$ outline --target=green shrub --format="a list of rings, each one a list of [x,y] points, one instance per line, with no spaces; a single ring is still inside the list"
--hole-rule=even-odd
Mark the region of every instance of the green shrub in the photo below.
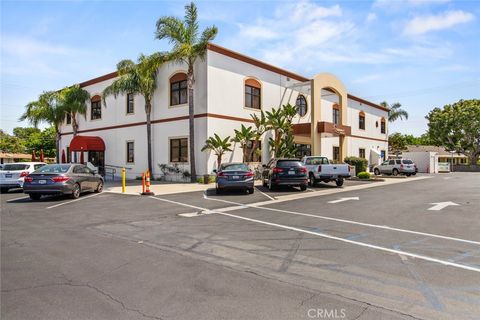
[[[359,172],[358,174],[358,178],[361,179],[370,179],[370,175],[371,176],[369,172],[366,172],[362,171],[364,172]]]
[[[136,176],[135,180],[142,180],[142,176]]]
[[[197,183],[202,184],[204,183],[204,178],[202,175],[201,177],[197,177],[197,180],[196,178]]]
[[[350,165],[355,166],[356,173],[361,173],[366,171],[368,163],[367,159],[356,157],[348,157],[344,159],[344,162]]]

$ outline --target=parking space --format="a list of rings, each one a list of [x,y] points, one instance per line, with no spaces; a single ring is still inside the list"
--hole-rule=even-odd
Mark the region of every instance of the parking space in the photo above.
[[[38,202],[18,198],[22,193],[2,194],[2,280],[2,311],[2,316],[22,315],[13,307],[16,301],[22,301],[33,315],[40,305],[33,298],[41,288],[44,299],[62,301],[48,312],[71,309],[68,298],[59,296],[58,289],[87,306],[92,295],[98,295],[96,308],[105,312],[106,317],[129,318],[143,315],[165,319],[190,319],[194,314],[180,311],[186,302],[200,319],[222,318],[232,305],[241,306],[251,318],[304,319],[310,309],[344,309],[347,319],[397,318],[474,319],[480,312],[480,239],[478,233],[480,175],[458,174],[423,179],[399,179],[397,183],[347,182],[342,189],[322,185],[305,192],[288,188],[271,191],[259,186],[253,195],[231,192],[218,195],[212,190],[147,197],[106,193],[98,195],[85,194],[77,202],[67,198],[47,198]],[[455,203],[438,210],[428,210],[437,203]]]

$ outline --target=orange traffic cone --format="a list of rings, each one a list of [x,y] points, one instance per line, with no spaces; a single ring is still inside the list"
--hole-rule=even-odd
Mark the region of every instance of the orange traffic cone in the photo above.
[[[142,192],[142,195],[154,195],[154,193],[150,191],[150,173],[148,169],[145,174],[145,191]]]

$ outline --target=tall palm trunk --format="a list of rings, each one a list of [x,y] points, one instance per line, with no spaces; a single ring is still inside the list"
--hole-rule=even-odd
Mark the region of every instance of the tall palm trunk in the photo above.
[[[148,169],[151,175],[152,173],[153,175],[152,156],[151,133],[151,110],[152,108],[150,99],[146,99],[145,110],[146,114],[147,132],[147,147],[148,165]]]
[[[59,163],[60,163],[60,141],[61,137],[60,132],[58,126],[55,126],[56,140],[56,162]]]
[[[217,169],[219,169],[222,162],[222,155],[217,155]]]
[[[71,113],[71,121],[72,125],[73,137],[75,137],[77,135],[78,131],[78,124],[76,120],[76,113]],[[77,163],[77,152],[74,152],[74,160],[73,158],[74,163]]]
[[[189,151],[191,178],[191,182],[195,182],[196,180],[195,152],[194,125],[194,93],[193,86],[194,82],[193,73],[193,63],[189,63],[187,78],[188,76],[188,93],[189,115]]]

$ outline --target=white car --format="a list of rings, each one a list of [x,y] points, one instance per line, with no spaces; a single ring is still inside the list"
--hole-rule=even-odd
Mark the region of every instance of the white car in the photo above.
[[[39,162],[18,162],[16,163],[10,163],[4,164],[2,170],[0,170],[0,189],[2,193],[6,192],[10,189],[15,188],[23,188],[24,178],[29,174],[43,166],[47,163]]]

